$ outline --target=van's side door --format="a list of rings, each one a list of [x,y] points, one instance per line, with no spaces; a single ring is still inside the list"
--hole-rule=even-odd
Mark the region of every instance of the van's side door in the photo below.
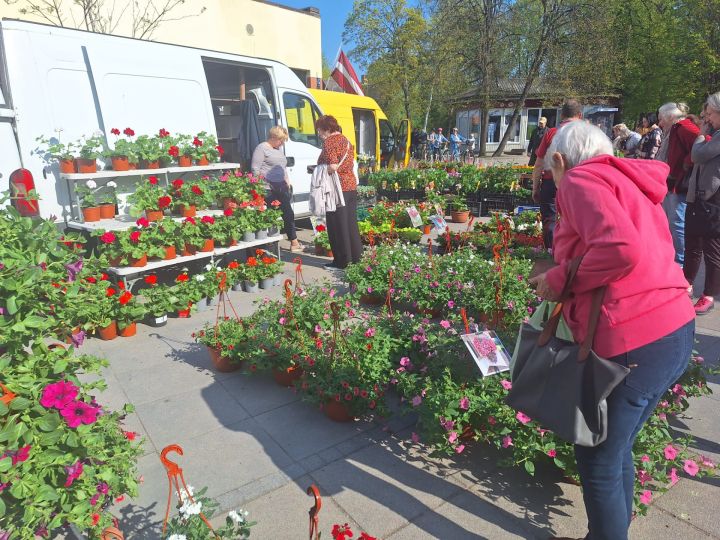
[[[321,115],[319,110],[313,99],[309,95],[300,93],[296,90],[280,88],[279,91],[281,95],[281,104],[286,124],[289,134],[289,139],[285,144],[285,153],[292,165],[287,168],[293,188],[293,207],[296,214],[307,214],[309,210],[310,175],[307,171],[307,166],[316,164],[322,147],[322,143],[315,129],[315,122]]]
[[[394,158],[396,163],[399,167],[404,168],[408,165],[410,156],[411,134],[411,127],[409,119],[403,119],[400,123],[396,131],[397,135],[396,140],[396,146]]]

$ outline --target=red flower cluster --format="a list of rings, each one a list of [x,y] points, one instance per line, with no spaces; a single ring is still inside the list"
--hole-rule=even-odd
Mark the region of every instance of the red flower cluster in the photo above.
[[[199,147],[203,145],[203,143],[198,137],[194,137],[192,144],[197,147]]]
[[[150,176],[149,175],[148,180],[151,185],[157,185],[158,183],[158,178],[155,176]]]
[[[316,231],[318,232],[322,232],[326,231],[326,226],[322,224],[318,224],[316,227]]]
[[[187,274],[180,274],[176,279],[177,282],[187,282],[189,278]]]
[[[233,260],[228,265],[228,269],[236,269],[239,267],[239,263],[237,261]]]
[[[214,224],[215,222],[215,221],[214,217],[210,216],[204,216],[201,218],[201,222],[203,223],[210,224]]]
[[[119,298],[119,302],[121,305],[125,305],[131,300],[133,296],[129,291],[125,291]]]
[[[194,185],[191,187],[191,191],[195,194],[197,195],[201,195],[204,193],[198,185]]]
[[[172,184],[175,189],[178,190],[184,185],[184,181],[182,179],[178,178],[174,180],[173,180]]]
[[[247,262],[246,260],[247,265],[252,266],[257,266],[258,263],[256,258],[251,256],[252,257],[248,257]]]
[[[117,128],[112,128],[111,130],[111,134],[116,135],[116,136],[121,134],[120,130]]]
[[[173,145],[169,147],[168,154],[173,157],[178,157],[179,155],[179,148],[175,145]]]
[[[157,284],[158,279],[156,275],[148,275],[144,277],[144,281],[146,284],[153,285]]]
[[[123,130],[123,133],[127,136],[131,137],[135,135],[135,131],[128,127]]]
[[[163,128],[162,127],[159,131],[159,137],[162,138],[168,137],[170,134],[171,133]]]
[[[228,217],[233,215],[234,211],[235,210],[231,207],[230,207],[228,208],[227,208],[223,211],[224,215]]]
[[[130,241],[134,243],[138,243],[141,235],[140,231],[134,231],[130,233]]]
[[[271,202],[271,206],[276,207],[280,206],[281,205],[280,201],[276,200],[275,200]]]
[[[262,260],[263,264],[268,265],[273,264],[275,261],[275,259],[271,257],[263,256],[261,260]]]
[[[225,151],[221,145],[218,145],[215,147],[218,152],[220,156],[223,156]]]
[[[196,225],[196,220],[192,217],[187,217],[186,219],[185,217],[184,223],[189,223],[193,225]]]
[[[116,294],[116,290],[111,287],[108,287],[106,290],[106,297],[111,297],[115,295]]]
[[[141,217],[136,221],[136,225],[139,227],[144,227],[142,228],[149,227],[149,222],[146,217]]]
[[[101,235],[100,238],[101,241],[106,244],[110,244],[114,242],[116,239],[116,235],[112,232],[108,231]]]
[[[163,196],[158,198],[158,208],[162,210],[170,205],[172,201],[171,197],[167,196]]]

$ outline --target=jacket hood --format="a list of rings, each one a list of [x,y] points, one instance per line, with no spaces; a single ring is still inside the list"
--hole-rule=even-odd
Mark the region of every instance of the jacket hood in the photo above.
[[[670,168],[665,162],[654,160],[619,158],[607,155],[603,155],[585,161],[579,164],[578,167],[590,166],[594,164],[603,164],[612,167],[635,184],[642,193],[655,204],[662,202],[667,193],[667,179]]]

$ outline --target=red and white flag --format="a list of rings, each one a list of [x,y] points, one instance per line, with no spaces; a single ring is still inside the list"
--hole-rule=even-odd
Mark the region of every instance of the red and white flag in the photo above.
[[[331,73],[326,85],[328,89],[338,91],[364,96],[359,80],[348,58],[342,50],[340,50],[334,68]]]

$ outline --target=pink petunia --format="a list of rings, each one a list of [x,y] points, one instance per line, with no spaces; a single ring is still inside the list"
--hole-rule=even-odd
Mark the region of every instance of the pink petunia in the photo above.
[[[677,449],[676,449],[670,444],[664,448],[664,453],[665,459],[670,460],[674,460],[678,454]]]
[[[455,443],[457,440],[458,436],[457,432],[453,431],[448,435],[448,442],[451,444]]]
[[[693,460],[684,460],[684,464],[683,468],[685,472],[689,475],[693,477],[697,475],[699,468],[698,464]]]
[[[464,451],[465,447],[465,445],[461,444],[462,445],[458,445],[455,449],[455,452],[458,454],[462,453]]]
[[[646,463],[646,462],[650,462],[650,457],[646,454],[641,457],[641,462]]]
[[[676,468],[671,468],[669,475],[670,482],[671,486],[674,486],[679,480],[679,479]]]
[[[551,449],[547,451],[547,455],[552,458],[555,458],[557,454],[556,450],[555,449]]]
[[[450,322],[446,320],[442,320],[440,323],[441,327],[445,329],[449,329],[451,327],[451,323]]]
[[[447,303],[448,308],[453,309],[455,304],[453,300],[449,300]]]
[[[47,408],[54,408],[61,409],[74,400],[78,393],[78,389],[72,382],[66,381],[60,381],[56,383],[48,384],[44,389],[40,401],[41,405]]]
[[[66,421],[69,427],[74,428],[78,427],[81,424],[92,424],[96,421],[99,410],[97,408],[80,401],[73,401],[64,406],[59,413],[66,419]]]
[[[82,475],[83,471],[83,464],[81,461],[77,461],[76,463],[70,466],[66,466],[65,469],[68,476],[64,485],[66,487],[70,487],[76,479]]]
[[[461,410],[468,410],[470,405],[470,399],[466,397],[462,397],[459,402],[459,406]]]
[[[25,461],[29,458],[29,453],[32,445],[27,445],[17,450],[13,455],[11,452],[11,458],[12,466],[14,466]]]
[[[365,337],[371,338],[369,337],[374,337],[376,332],[375,328],[371,328],[373,327],[369,328],[365,331]]]
[[[701,454],[700,458],[701,462],[701,465],[707,468],[715,468],[716,466],[714,462],[709,458]]]
[[[652,499],[652,495],[651,491],[647,490],[645,490],[640,496],[640,502],[645,505],[649,505]]]
[[[502,440],[502,447],[504,448],[508,448],[509,446],[513,446],[513,441],[511,437],[509,436],[504,436]]]
[[[646,471],[641,469],[637,472],[637,476],[639,483],[643,486],[648,482],[652,481],[652,476]]]
[[[501,384],[505,390],[510,390],[512,387],[512,383],[509,381],[505,379],[503,379],[502,381],[501,379]]]
[[[420,439],[420,438],[418,434],[414,432],[412,432],[411,437],[411,439],[413,443],[418,443]]]
[[[516,418],[520,423],[524,425],[531,421],[531,418],[519,411],[516,415]]]

